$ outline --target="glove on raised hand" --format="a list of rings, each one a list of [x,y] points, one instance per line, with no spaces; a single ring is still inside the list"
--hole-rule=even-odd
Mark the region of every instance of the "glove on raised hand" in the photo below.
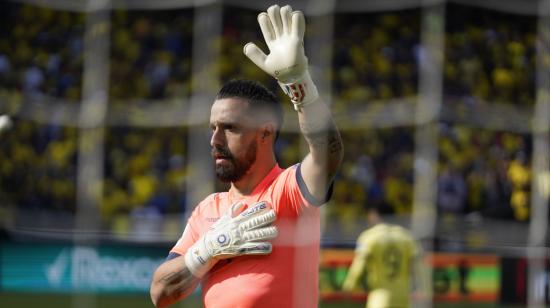
[[[305,19],[303,13],[299,11],[292,11],[292,8],[288,5],[281,8],[277,4],[268,8],[267,13],[263,12],[258,15],[258,21],[264,38],[270,52],[268,56],[258,47],[253,43],[247,43],[243,50],[245,55],[254,63],[263,70],[278,80],[279,84],[286,94],[290,97],[295,109],[298,110],[302,107],[316,101],[319,95],[316,87],[312,80],[308,70],[308,60],[304,52],[303,40],[305,31]]]
[[[263,255],[271,253],[272,249],[271,243],[265,241],[275,238],[278,233],[276,226],[268,226],[276,220],[276,214],[264,200],[255,204],[239,214],[237,214],[244,205],[242,202],[235,203],[197,242],[191,246],[185,255],[185,262],[188,268],[194,276],[200,278],[210,270],[218,260],[245,255]]]

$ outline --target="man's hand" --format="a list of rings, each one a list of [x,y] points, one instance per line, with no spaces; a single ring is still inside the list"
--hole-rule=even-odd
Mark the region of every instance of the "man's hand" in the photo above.
[[[238,213],[245,204],[241,202],[232,205],[231,209],[222,216],[217,222],[213,224],[208,232],[204,235],[192,246],[189,249],[185,255],[185,262],[188,268],[194,276],[200,278],[213,267],[218,260],[245,255],[263,255],[271,253],[272,247],[271,243],[265,241],[276,237],[278,233],[276,226],[268,226],[276,220],[276,214],[266,202],[262,201],[255,204],[246,210],[239,214]]]
[[[303,13],[299,11],[292,11],[292,8],[288,5],[281,8],[277,4],[268,8],[267,13],[263,12],[258,15],[258,21],[264,38],[270,52],[268,56],[258,47],[253,43],[249,43],[245,45],[243,50],[245,55],[260,68],[278,80],[280,85],[287,95],[291,98],[296,110],[315,101],[319,95],[308,71],[308,60],[304,52],[303,41],[305,30],[305,21]]]

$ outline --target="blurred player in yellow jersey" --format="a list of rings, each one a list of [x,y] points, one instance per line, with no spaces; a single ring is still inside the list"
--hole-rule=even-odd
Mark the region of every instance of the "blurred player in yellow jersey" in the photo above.
[[[413,285],[413,279],[420,282],[421,289],[425,287],[420,274],[422,270],[420,259],[421,255],[421,248],[408,230],[400,226],[382,222],[376,208],[368,208],[367,218],[370,228],[362,232],[358,238],[353,262],[343,285],[343,290],[350,291],[359,286],[362,279],[366,279],[369,292],[366,308],[403,308],[410,307],[410,296]]]

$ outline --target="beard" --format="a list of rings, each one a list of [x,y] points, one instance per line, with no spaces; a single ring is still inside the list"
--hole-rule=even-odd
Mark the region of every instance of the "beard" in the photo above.
[[[253,141],[248,148],[243,158],[237,158],[226,148],[217,148],[212,149],[212,156],[215,160],[217,155],[226,160],[226,162],[222,164],[215,164],[215,170],[217,178],[224,183],[236,182],[242,178],[250,169],[252,165],[256,160],[257,144]]]

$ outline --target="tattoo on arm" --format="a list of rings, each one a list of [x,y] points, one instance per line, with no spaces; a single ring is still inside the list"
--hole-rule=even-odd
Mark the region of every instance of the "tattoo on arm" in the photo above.
[[[171,297],[175,299],[179,299],[181,295],[186,293],[193,289],[198,281],[198,280],[186,267],[181,270],[176,272],[169,273],[159,280],[166,285]]]
[[[334,154],[342,151],[343,147],[342,140],[339,132],[336,128],[335,126],[331,127],[334,128],[329,131],[327,138],[329,143],[328,150],[329,150],[329,154]]]
[[[339,132],[336,126],[333,121],[328,121],[326,127],[322,127],[322,125],[312,125],[312,123],[307,123],[303,122],[299,124],[302,132],[304,136],[307,141],[311,146],[316,148],[327,147],[328,153],[330,155],[340,152],[343,148],[342,140]]]

